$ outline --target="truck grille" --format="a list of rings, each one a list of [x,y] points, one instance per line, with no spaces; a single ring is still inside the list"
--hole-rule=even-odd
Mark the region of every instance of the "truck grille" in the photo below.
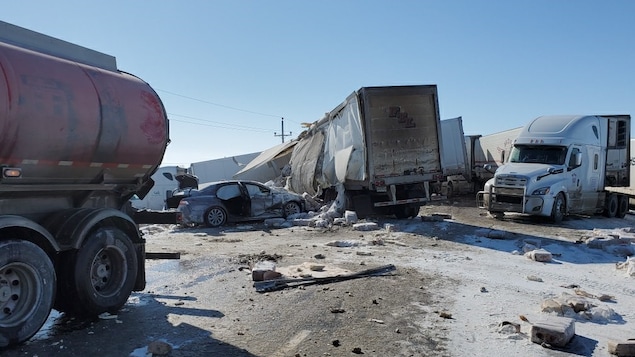
[[[522,206],[525,193],[525,186],[527,182],[526,177],[515,175],[500,175],[496,177],[495,186],[493,194],[493,201],[499,204],[509,204]]]
[[[498,187],[521,187],[521,188],[525,186],[527,182],[526,178],[522,176],[512,175],[501,175],[497,177],[496,176],[495,186]]]

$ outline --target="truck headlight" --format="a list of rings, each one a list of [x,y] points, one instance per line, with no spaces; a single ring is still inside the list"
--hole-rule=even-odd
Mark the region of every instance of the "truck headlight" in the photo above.
[[[550,187],[544,187],[537,189],[532,192],[532,195],[545,195],[549,193],[550,191]]]

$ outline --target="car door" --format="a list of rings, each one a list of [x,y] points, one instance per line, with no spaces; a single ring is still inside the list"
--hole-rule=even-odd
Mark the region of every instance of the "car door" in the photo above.
[[[244,187],[245,187],[248,193],[251,203],[251,216],[256,217],[263,215],[271,210],[273,202],[273,197],[270,189],[264,186],[253,183],[244,183]]]
[[[231,215],[238,216],[245,216],[245,198],[237,182],[232,183],[224,184],[216,189],[216,196],[223,204],[227,210]]]

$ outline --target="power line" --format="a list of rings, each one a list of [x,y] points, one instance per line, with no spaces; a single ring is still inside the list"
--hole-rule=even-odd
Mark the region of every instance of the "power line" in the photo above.
[[[170,119],[170,121],[185,123],[203,126],[212,127],[231,130],[244,131],[265,132],[269,132],[272,130],[254,129],[240,128],[223,126],[210,124],[194,122],[176,119]]]
[[[216,103],[209,101],[188,96],[179,94],[169,91],[161,89],[155,89],[155,90],[170,94],[176,96],[196,101],[216,106],[243,112],[259,115],[278,118],[282,116],[276,115],[264,113],[243,109]]]
[[[171,113],[167,113],[172,121],[181,122],[200,125],[207,126],[223,128],[227,129],[242,130],[261,132],[270,132],[270,129],[259,128],[246,126],[235,124],[229,124],[206,119],[197,118],[195,117],[177,114]],[[173,116],[180,117],[195,120],[206,122],[207,123],[200,123],[187,121],[184,120],[172,119]],[[215,123],[220,125],[205,124],[208,123]]]

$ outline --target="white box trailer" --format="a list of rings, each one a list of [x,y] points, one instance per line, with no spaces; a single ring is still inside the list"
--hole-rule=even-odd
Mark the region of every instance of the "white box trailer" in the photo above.
[[[522,131],[521,127],[485,135],[476,135],[466,136],[466,149],[472,172],[472,180],[479,189],[482,188],[485,182],[493,177],[496,169],[505,163],[509,156],[514,141]],[[485,169],[485,165],[489,165],[490,169]]]
[[[151,177],[154,182],[154,184],[152,188],[143,199],[139,199],[137,196],[133,196],[130,200],[132,207],[138,210],[148,210],[159,211],[170,208],[166,206],[166,200],[172,196],[175,190],[179,189],[180,184],[176,176],[187,174],[190,169],[178,166],[163,166],[158,168],[156,172]]]
[[[444,179],[437,191],[449,197],[458,194],[472,192],[472,178],[471,165],[468,157],[466,141],[468,139],[464,134],[461,116],[456,118],[441,120],[442,136],[442,150],[441,154]]]
[[[635,139],[630,139],[630,157],[629,164],[630,168],[629,181],[629,185],[622,187],[613,187],[611,186],[607,187],[607,191],[628,196],[629,200],[629,208],[633,209],[635,206]]]
[[[442,177],[440,150],[441,129],[436,85],[415,85],[408,86],[364,87],[354,92],[342,103],[312,125],[310,129],[300,135],[291,157],[291,178],[288,183],[292,191],[300,193],[320,194],[326,199],[334,199],[339,196],[343,187],[349,208],[356,210],[359,217],[375,213],[386,214],[392,213],[399,217],[408,217],[418,214],[419,207],[434,198],[429,183],[441,181]]]

